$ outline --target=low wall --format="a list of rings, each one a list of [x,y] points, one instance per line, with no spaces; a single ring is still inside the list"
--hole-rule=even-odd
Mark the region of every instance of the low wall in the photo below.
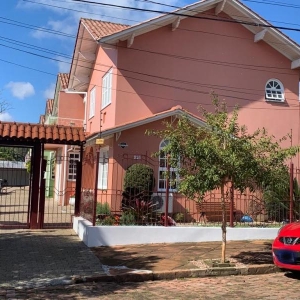
[[[221,241],[221,227],[174,227],[152,226],[95,226],[94,228],[90,222],[80,217],[75,217],[73,221],[73,228],[80,238],[88,247],[107,246],[138,244],[165,243],[194,242]],[[271,239],[275,239],[279,228],[227,228],[227,241],[234,240],[248,240]]]

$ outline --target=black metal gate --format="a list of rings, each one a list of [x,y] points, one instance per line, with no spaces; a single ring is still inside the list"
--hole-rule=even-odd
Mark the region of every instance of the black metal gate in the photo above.
[[[27,147],[5,146],[1,146],[0,149],[0,220],[0,228],[29,228],[30,196],[30,180],[31,176],[27,169],[26,158],[30,156],[31,148]]]

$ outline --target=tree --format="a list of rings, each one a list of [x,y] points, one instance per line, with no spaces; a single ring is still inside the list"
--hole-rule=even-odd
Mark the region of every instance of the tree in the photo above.
[[[272,186],[280,176],[288,171],[286,163],[287,159],[293,157],[299,151],[298,147],[281,148],[281,142],[289,138],[288,135],[277,141],[274,137],[269,135],[265,129],[259,129],[252,133],[248,133],[246,126],[238,125],[238,108],[234,109],[232,113],[228,113],[225,102],[220,102],[216,94],[212,94],[212,100],[215,112],[209,112],[200,106],[199,111],[206,122],[206,126],[197,127],[185,116],[180,117],[176,123],[165,122],[166,128],[159,131],[147,132],[169,141],[167,145],[163,150],[170,154],[170,164],[174,167],[178,167],[179,175],[178,191],[191,199],[201,202],[208,191],[220,189],[221,195],[222,217],[222,247],[221,262],[225,262],[226,244],[226,218],[225,201],[228,196],[225,192],[225,187],[228,182],[232,182],[236,190],[243,192],[247,189],[253,192],[263,187]]]
[[[0,91],[0,115],[6,112],[11,109],[12,109],[12,106],[7,100],[3,99],[1,93],[2,95],[2,91]]]
[[[22,147],[11,147],[8,146],[4,147],[0,147],[0,160],[11,161],[25,161],[25,157],[28,151],[28,148]]]

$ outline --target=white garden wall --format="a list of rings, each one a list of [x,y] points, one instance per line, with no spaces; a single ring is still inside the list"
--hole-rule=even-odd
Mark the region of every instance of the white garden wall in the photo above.
[[[80,238],[88,247],[139,244],[164,243],[195,242],[217,241],[221,241],[221,227],[174,227],[152,226],[95,226],[94,228],[90,222],[80,217],[75,217],[73,221],[73,228]],[[227,228],[227,241],[235,240],[275,239],[279,228]]]

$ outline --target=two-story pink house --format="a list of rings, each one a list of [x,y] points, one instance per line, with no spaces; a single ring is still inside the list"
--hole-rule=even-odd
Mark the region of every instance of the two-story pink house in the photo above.
[[[80,147],[71,146],[59,144],[46,144],[45,147],[44,156],[47,160],[47,167],[45,176],[46,182],[46,198],[52,198],[58,205],[68,205],[69,199],[71,194],[74,194],[76,177],[76,161],[78,161],[80,156]],[[45,115],[40,116],[40,124],[51,125],[83,127],[84,123],[84,115],[83,115],[86,98],[84,93],[75,93],[69,92],[67,89],[69,74],[59,73],[57,78],[54,95],[54,98],[46,101]]]
[[[113,210],[118,211],[120,204],[120,194],[122,190],[122,177],[126,168],[135,162],[146,162],[154,166],[156,181],[156,191],[166,192],[166,183],[164,178],[165,164],[165,157],[151,158],[151,153],[158,151],[164,142],[152,136],[145,136],[145,130],[162,128],[162,120],[173,120],[185,111],[189,113],[194,122],[201,126],[202,122],[197,107],[200,103],[209,110],[211,106],[210,92],[215,91],[221,99],[225,99],[230,110],[237,104],[240,108],[240,123],[246,125],[250,131],[263,127],[278,138],[291,132],[294,145],[299,143],[299,84],[300,46],[274,27],[238,0],[204,0],[178,10],[173,13],[160,16],[133,26],[129,26],[89,19],[81,19],[79,26],[68,83],[68,92],[86,94],[85,107],[80,109],[84,116],[85,128],[88,133],[84,161],[84,166],[83,187],[92,189],[97,178],[100,199],[107,198]],[[95,171],[95,153],[100,150],[100,161],[97,175]],[[172,208],[174,212],[183,205],[182,200],[174,201]],[[104,139],[104,145],[95,145],[98,138]],[[299,156],[294,161],[299,168]],[[189,210],[195,210],[191,203]]]

